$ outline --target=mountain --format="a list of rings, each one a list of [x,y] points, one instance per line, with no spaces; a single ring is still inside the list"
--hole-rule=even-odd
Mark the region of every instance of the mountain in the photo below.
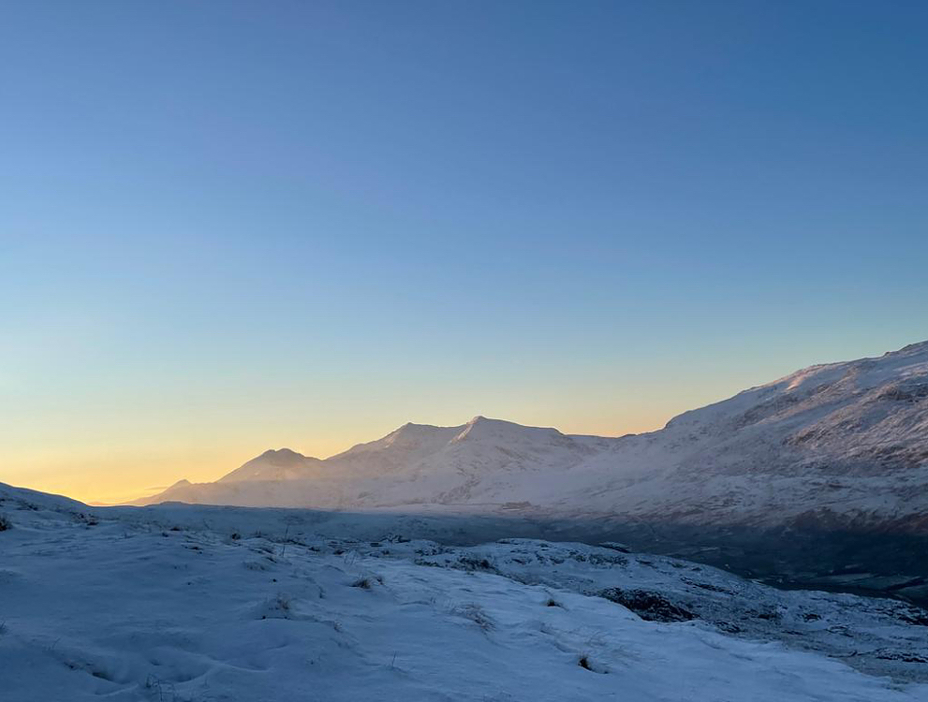
[[[805,524],[854,528],[885,528],[928,534],[928,341],[874,358],[815,366],[672,419],[661,431],[615,438],[566,435],[553,428],[537,428],[481,417],[455,428],[408,424],[382,438],[321,461],[286,449],[266,452],[214,483],[192,484],[183,481],[137,504],[179,501],[189,503],[350,509],[397,508],[459,509],[487,512],[520,511],[595,519],[603,515],[628,520],[697,525],[739,525],[757,528]]]

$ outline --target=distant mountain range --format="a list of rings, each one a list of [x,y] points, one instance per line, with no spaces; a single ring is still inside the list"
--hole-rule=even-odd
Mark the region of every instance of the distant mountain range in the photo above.
[[[730,399],[677,416],[660,431],[614,438],[564,434],[552,428],[537,428],[481,417],[455,428],[407,424],[382,438],[321,461],[286,449],[265,452],[214,483],[179,482],[159,494],[134,503],[149,504],[171,501],[206,504],[343,509],[462,510],[467,512],[537,514],[594,519],[601,515],[629,520],[696,525],[739,525],[763,528],[795,525],[862,528],[928,534],[928,341],[877,357],[810,367],[771,383],[744,391]]]

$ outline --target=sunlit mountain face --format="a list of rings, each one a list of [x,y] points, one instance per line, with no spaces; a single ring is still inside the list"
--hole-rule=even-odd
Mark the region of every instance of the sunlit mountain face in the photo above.
[[[550,428],[534,428],[479,416],[456,428],[407,424],[379,440],[360,445],[323,461],[285,449],[268,451],[214,483],[194,484],[183,481],[138,505],[169,501],[231,505],[355,509],[435,506],[493,512],[519,506],[519,510],[681,523],[765,527],[807,524],[923,531],[928,507],[928,400],[928,343],[920,343],[880,357],[811,367],[716,404],[676,416],[661,431],[615,438],[567,435]]]
[[[644,550],[684,556],[772,583],[895,596],[928,604],[928,573],[923,556],[928,545],[928,343],[920,343],[874,358],[810,367],[715,404],[677,416],[659,431],[613,438],[564,434],[554,428],[535,428],[478,416],[454,428],[408,423],[384,437],[321,461],[286,449],[269,450],[214,483],[179,482],[165,492],[135,504],[181,503],[310,509],[382,516],[390,524],[420,537],[470,543],[510,536],[580,540],[591,544],[614,539]]]

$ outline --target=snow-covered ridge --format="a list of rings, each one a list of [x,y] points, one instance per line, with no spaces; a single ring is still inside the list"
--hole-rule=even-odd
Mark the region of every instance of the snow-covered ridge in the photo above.
[[[814,366],[706,407],[681,414],[660,431],[617,438],[566,435],[552,428],[537,428],[481,417],[456,427],[407,424],[384,437],[321,461],[285,449],[261,455],[215,483],[176,485],[139,505],[173,500],[193,503],[355,509],[394,508],[436,505],[493,511],[516,505],[548,513],[598,515],[638,520],[653,519],[691,524],[737,524],[764,527],[803,522],[928,533],[928,341],[874,358]]]

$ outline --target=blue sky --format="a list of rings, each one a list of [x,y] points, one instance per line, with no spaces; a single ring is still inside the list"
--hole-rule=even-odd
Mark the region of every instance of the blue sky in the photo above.
[[[918,2],[503,2],[38,2],[6,4],[0,11],[0,131],[0,310],[5,320],[0,353],[0,479],[101,500],[184,477],[211,480],[271,445],[323,455],[384,433],[403,422],[462,423],[477,413],[579,432],[616,434],[659,427],[672,415],[813,363],[875,354],[928,337],[928,44],[928,6]]]

